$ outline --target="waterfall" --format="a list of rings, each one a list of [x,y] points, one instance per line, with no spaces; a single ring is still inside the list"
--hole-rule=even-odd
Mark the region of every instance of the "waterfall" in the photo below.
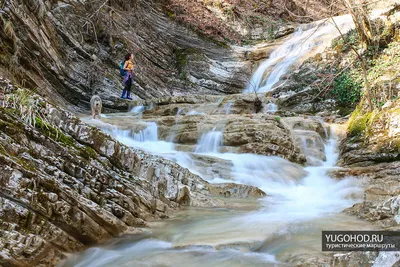
[[[268,103],[266,106],[266,111],[271,113],[275,113],[278,109],[278,106],[276,104],[272,103]]]
[[[194,110],[189,111],[186,115],[205,115],[205,113],[196,111]]]
[[[116,139],[120,142],[128,146],[140,148],[156,154],[175,152],[174,148],[174,144],[170,142],[160,141],[158,139],[158,125],[154,122],[148,122],[146,128],[141,130],[138,132],[132,132],[132,130],[124,130],[114,129],[110,134]]]
[[[243,93],[262,92],[266,92],[272,89],[274,85],[278,82],[283,75],[287,73],[295,64],[299,64],[301,59],[305,56],[309,57],[323,51],[330,43],[333,38],[339,36],[339,32],[335,28],[332,22],[328,21],[318,22],[305,25],[300,25],[296,31],[272,52],[269,58],[263,62],[261,64],[252,76],[248,86]],[[352,27],[352,21],[350,15],[343,16],[334,18],[340,29],[344,33]]]
[[[142,106],[136,106],[132,108],[130,112],[135,113],[142,113],[145,109],[145,107],[141,105]]]
[[[223,107],[222,112],[227,115],[230,114],[232,105],[232,102],[230,102],[226,103]]]
[[[357,179],[347,178],[339,180],[333,179],[327,174],[334,166],[338,157],[336,136],[331,127],[331,138],[325,145],[326,161],[320,166],[303,167],[278,157],[249,154],[217,153],[201,154],[202,157],[210,156],[231,162],[231,177],[234,182],[257,186],[268,194],[260,202],[261,206],[258,210],[236,213],[229,209],[224,213],[225,209],[203,210],[193,210],[185,215],[181,223],[179,218],[164,223],[162,229],[158,227],[152,236],[119,243],[102,248],[90,248],[79,257],[70,259],[66,266],[85,266],[140,265],[144,262],[149,265],[181,266],[277,266],[279,254],[285,253],[291,255],[308,251],[320,251],[320,237],[321,229],[342,229],[360,226],[358,220],[340,213],[343,209],[352,205],[358,200],[353,197],[362,193]],[[197,152],[217,152],[222,142],[222,132],[214,129],[201,136]],[[191,160],[190,153],[181,153],[184,157],[176,151],[169,153],[174,154],[177,164],[187,164]],[[155,136],[149,133],[155,130],[154,124],[149,124],[149,129],[143,131],[138,140],[150,139]],[[238,249],[232,249],[230,244],[241,244],[257,248],[254,252],[248,252]],[[380,263],[392,262],[392,257],[388,260],[382,255]],[[149,143],[155,143],[160,152],[159,141],[146,142],[147,150]]]
[[[149,124],[148,122],[148,127],[138,132],[133,134],[133,140],[137,141],[138,142],[144,142],[149,141],[151,142],[158,141],[158,128],[156,123],[154,122],[150,122]]]
[[[196,153],[218,153],[220,147],[223,143],[223,133],[220,131],[215,131],[215,127],[211,132],[206,133],[201,136],[200,140],[196,149],[195,150]]]

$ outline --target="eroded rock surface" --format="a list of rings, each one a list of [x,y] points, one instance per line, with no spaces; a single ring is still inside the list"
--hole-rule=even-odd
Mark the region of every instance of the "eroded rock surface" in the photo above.
[[[72,108],[87,106],[90,98],[95,93],[101,96],[105,108],[116,110],[120,108],[115,102],[120,96],[123,86],[118,68],[126,53],[132,51],[135,55],[135,80],[133,92],[136,96],[145,99],[153,97],[194,94],[228,94],[241,92],[246,85],[248,78],[251,74],[254,61],[261,59],[253,57],[259,49],[264,50],[262,59],[268,56],[272,47],[258,47],[237,48],[215,42],[203,37],[186,27],[171,19],[164,11],[164,4],[159,1],[149,1],[113,2],[101,8],[101,1],[88,2],[82,1],[71,2],[65,1],[40,1],[20,2],[14,5],[11,1],[7,0],[1,14],[0,26],[1,49],[0,68],[5,74],[18,80],[24,80],[27,87],[36,88],[51,99],[63,103],[73,104]]]
[[[182,205],[205,206],[225,206],[224,202],[210,196],[215,195],[229,197],[258,197],[266,195],[261,190],[245,185],[222,184],[218,186],[213,186],[180,166],[167,160],[121,144],[99,130],[83,123],[73,115],[43,102],[42,111],[45,117],[37,118],[35,127],[31,126],[20,119],[17,111],[9,108],[0,108],[0,164],[3,171],[0,175],[0,212],[1,216],[0,233],[2,237],[0,241],[0,263],[5,266],[11,265],[22,266],[53,266],[69,252],[74,252],[88,245],[93,245],[126,232],[137,231],[136,227],[146,226],[146,221],[154,219],[167,217],[170,212]]]

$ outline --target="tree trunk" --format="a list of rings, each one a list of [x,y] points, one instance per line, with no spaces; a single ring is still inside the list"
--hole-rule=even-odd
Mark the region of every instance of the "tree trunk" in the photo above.
[[[366,0],[344,0],[345,4],[349,11],[351,15],[353,20],[361,42],[367,48],[373,45],[374,38],[372,29],[370,21],[368,14],[367,4]]]

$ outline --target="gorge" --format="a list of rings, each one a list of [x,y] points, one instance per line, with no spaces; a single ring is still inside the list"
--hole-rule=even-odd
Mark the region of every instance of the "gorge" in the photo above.
[[[396,266],[400,258],[396,252],[321,252],[321,230],[399,230],[399,180],[400,140],[399,93],[400,33],[398,9],[373,11],[370,17],[380,28],[378,53],[365,50],[375,107],[367,109],[366,93],[354,96],[364,85],[355,73],[360,72],[357,58],[348,46],[356,46],[361,51],[351,15],[332,17],[325,1],[310,1],[307,9],[298,1],[271,1],[267,9],[249,7],[242,1],[201,2],[163,1],[30,1],[1,1],[0,118],[0,266]],[[118,72],[118,61],[128,51],[135,51],[135,98],[132,102],[118,98],[123,87]],[[104,109],[101,119],[91,119],[87,103],[94,93],[102,97]],[[254,104],[257,98],[261,103],[261,110]]]

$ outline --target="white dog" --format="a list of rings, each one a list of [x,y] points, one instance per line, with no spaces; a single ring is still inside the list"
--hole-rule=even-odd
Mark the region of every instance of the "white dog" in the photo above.
[[[93,95],[90,101],[91,110],[93,119],[97,116],[99,117],[99,119],[101,118],[102,102],[101,98],[97,95]]]

